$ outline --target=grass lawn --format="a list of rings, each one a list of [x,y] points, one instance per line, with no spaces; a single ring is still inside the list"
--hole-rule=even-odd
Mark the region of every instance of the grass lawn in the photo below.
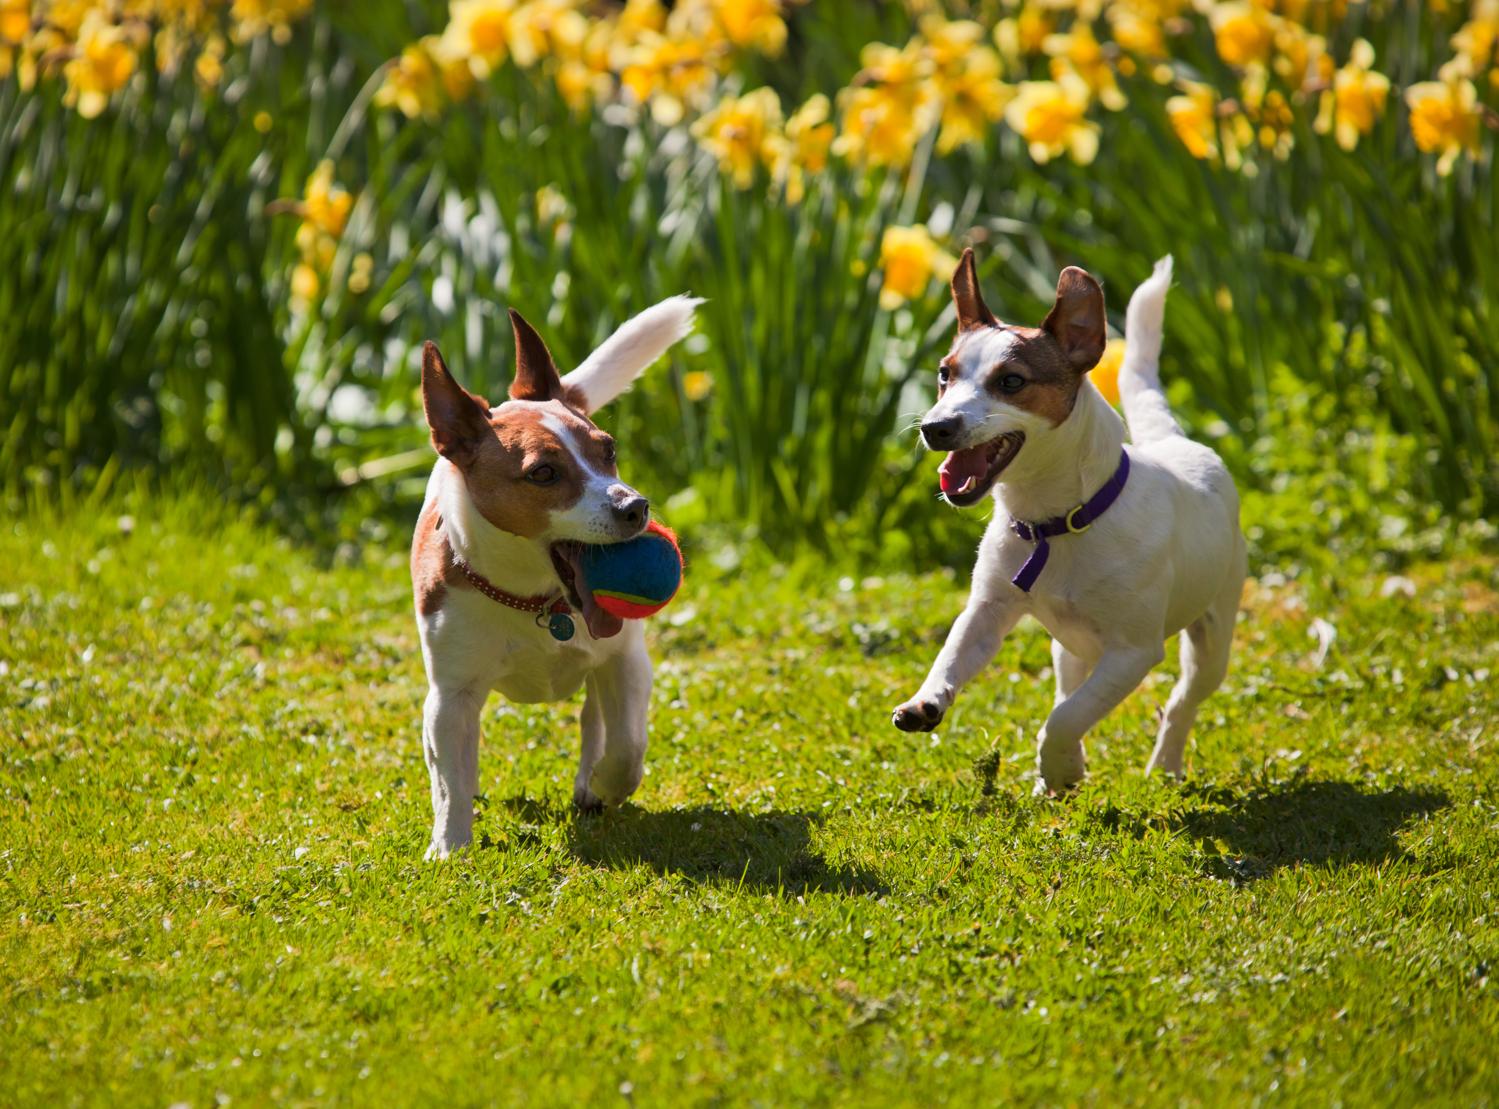
[[[487,709],[477,849],[441,864],[423,864],[430,812],[418,733],[422,680],[399,534],[367,548],[359,566],[292,545],[252,526],[168,505],[122,529],[117,510],[13,521],[0,536],[0,1100],[7,1104],[233,1102],[671,1103],[1248,1102],[1493,1104],[1499,1085],[1499,765],[1499,561],[1476,558],[1412,569],[1413,597],[1353,570],[1324,585],[1252,583],[1228,684],[1203,710],[1185,786],[1142,777],[1153,721],[1172,679],[1166,666],[1090,738],[1091,780],[1064,802],[1031,798],[1032,738],[1052,698],[1046,638],[1025,625],[934,736],[906,737],[889,726],[889,709],[914,690],[962,600],[963,578],[935,572],[879,582],[701,568],[653,630],[658,669],[648,774],[634,804],[597,818],[570,813],[577,704]],[[1314,619],[1338,632],[1320,667]]]

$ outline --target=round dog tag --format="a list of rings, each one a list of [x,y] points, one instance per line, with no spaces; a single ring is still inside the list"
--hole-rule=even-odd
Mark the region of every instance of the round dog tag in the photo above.
[[[549,632],[554,639],[561,642],[569,641],[575,634],[575,623],[567,613],[552,613],[547,624]]]

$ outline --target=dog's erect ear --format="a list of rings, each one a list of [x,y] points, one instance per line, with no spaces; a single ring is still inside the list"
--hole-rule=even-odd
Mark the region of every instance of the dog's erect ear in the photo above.
[[[561,397],[563,392],[559,373],[543,340],[525,319],[513,307],[509,312],[516,344],[516,374],[509,390],[510,397],[519,400],[545,401]]]
[[[1055,338],[1073,368],[1080,373],[1085,373],[1097,364],[1106,346],[1106,324],[1103,292],[1098,282],[1087,272],[1077,267],[1066,267],[1059,276],[1055,304],[1041,326]]]
[[[428,341],[423,346],[421,385],[422,401],[433,445],[442,456],[460,465],[468,461],[485,435],[490,434],[488,419],[489,409],[487,402],[464,389],[451,375],[435,343]]]
[[[960,333],[983,327],[999,326],[999,322],[984,303],[979,285],[974,252],[971,247],[965,249],[951,280],[951,286]]]

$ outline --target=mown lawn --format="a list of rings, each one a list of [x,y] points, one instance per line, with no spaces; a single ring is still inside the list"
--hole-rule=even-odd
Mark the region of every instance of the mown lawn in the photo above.
[[[0,1100],[7,1104],[220,1102],[685,1103],[1135,1102],[1494,1103],[1499,1085],[1499,792],[1499,562],[1478,558],[1410,570],[1414,595],[1351,569],[1328,584],[1252,584],[1229,684],[1204,710],[1185,786],[1144,779],[1140,771],[1170,675],[1159,673],[1091,739],[1092,779],[1065,802],[1031,798],[1031,743],[1051,696],[1045,637],[1027,626],[935,736],[907,737],[889,727],[889,709],[915,687],[961,601],[962,580],[939,573],[863,582],[793,573],[721,573],[704,557],[683,596],[654,627],[658,669],[649,773],[634,806],[591,819],[569,812],[576,706],[489,707],[482,757],[481,847],[443,864],[423,864],[429,809],[417,727],[422,681],[398,535],[366,548],[356,567],[225,517],[168,506],[120,524],[116,508],[12,521],[0,536],[0,966]],[[1320,667],[1314,619],[1338,632]]]

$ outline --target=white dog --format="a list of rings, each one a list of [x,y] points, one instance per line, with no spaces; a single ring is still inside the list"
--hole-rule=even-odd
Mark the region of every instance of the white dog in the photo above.
[[[1057,694],[1038,741],[1038,790],[1062,790],[1085,776],[1084,736],[1164,659],[1164,639],[1180,630],[1181,677],[1169,697],[1147,770],[1180,774],[1188,735],[1200,704],[1225,676],[1246,567],[1237,492],[1216,453],[1186,438],[1171,414],[1159,380],[1158,358],[1172,261],[1164,258],[1130,300],[1120,390],[1132,442],[1124,448],[1124,424],[1086,376],[1105,350],[1105,304],[1099,283],[1077,267],[1062,271],[1053,308],[1040,329],[1003,325],[990,313],[981,296],[972,250],[967,250],[951,282],[960,331],[939,372],[939,399],[921,423],[922,438],[930,449],[950,452],[939,470],[943,494],[956,507],[975,505],[994,487],[999,510],[982,538],[969,599],[917,695],[894,711],[894,725],[906,731],[931,730],[942,720],[960,688],[980,671],[1021,616],[1034,615],[1051,634]]]
[[[626,390],[642,371],[689,331],[697,299],[674,296],[626,322],[576,370],[562,378],[538,334],[512,309],[518,363],[507,401],[494,408],[456,383],[434,343],[423,346],[422,397],[433,444],[439,455],[413,539],[411,566],[416,611],[429,686],[423,721],[423,749],[430,776],[434,818],[428,858],[442,857],[471,842],[481,711],[491,689],[522,704],[563,700],[587,685],[581,718],[582,746],[573,802],[584,810],[622,802],[642,780],[652,673],[641,621],[625,622],[597,607],[584,585],[578,561],[581,545],[624,541],[640,534],[650,520],[647,500],[617,478],[614,442],[588,416]]]

